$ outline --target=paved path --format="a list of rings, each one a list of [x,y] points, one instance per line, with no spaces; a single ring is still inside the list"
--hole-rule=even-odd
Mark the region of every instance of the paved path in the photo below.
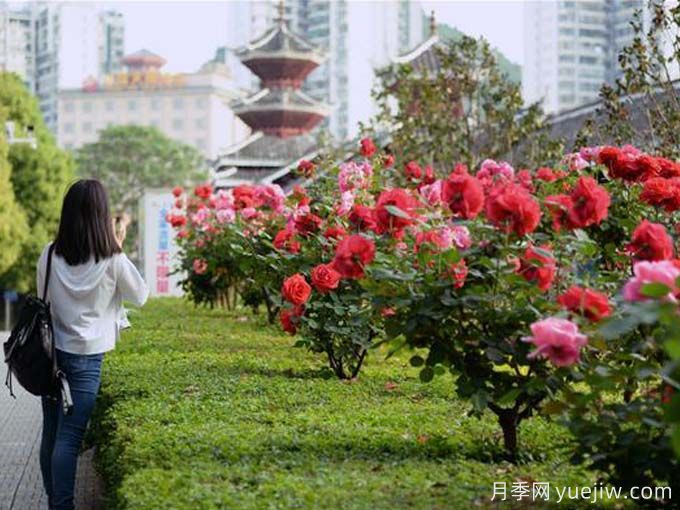
[[[47,501],[43,489],[39,466],[39,449],[41,429],[41,412],[39,399],[29,394],[15,383],[14,389],[17,399],[12,399],[4,386],[6,366],[0,357],[0,510],[47,510]],[[102,496],[102,484],[96,476],[92,463],[92,451],[87,451],[80,456],[76,489],[76,510],[99,510],[103,509]],[[6,334],[0,333],[0,343],[6,339]]]

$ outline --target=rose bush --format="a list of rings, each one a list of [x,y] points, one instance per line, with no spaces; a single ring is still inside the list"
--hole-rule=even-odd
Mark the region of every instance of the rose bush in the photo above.
[[[497,416],[503,432],[505,450],[514,459],[518,449],[518,425],[537,412],[579,414],[585,420],[603,399],[594,380],[604,378],[602,366],[615,376],[606,388],[625,403],[648,383],[631,384],[629,371],[639,353],[640,332],[613,338],[607,320],[618,321],[626,309],[614,305],[614,299],[636,262],[635,276],[623,294],[645,299],[649,284],[669,286],[674,275],[660,280],[660,270],[644,266],[674,257],[674,213],[680,206],[680,187],[674,187],[680,168],[676,163],[645,154],[631,147],[594,147],[567,156],[555,166],[516,170],[508,163],[485,160],[477,170],[458,164],[447,174],[412,161],[396,167],[393,156],[380,152],[371,140],[361,140],[361,158],[319,171],[320,163],[300,161],[299,174],[318,177],[305,189],[298,188],[287,198],[273,186],[243,186],[230,191],[209,192],[200,188],[167,218],[180,230],[183,266],[188,273],[185,288],[199,303],[211,299],[213,290],[233,286],[254,306],[264,302],[286,331],[297,336],[296,344],[325,355],[333,372],[340,378],[357,377],[369,348],[378,340],[391,342],[394,348],[414,348],[411,364],[420,368],[423,382],[447,371],[455,376],[457,394],[471,401],[473,415],[489,410]],[[578,396],[572,381],[588,381],[589,397]],[[659,368],[668,360],[657,354],[645,361]],[[675,286],[670,286],[665,301],[675,301]],[[571,427],[583,439],[583,429]]]

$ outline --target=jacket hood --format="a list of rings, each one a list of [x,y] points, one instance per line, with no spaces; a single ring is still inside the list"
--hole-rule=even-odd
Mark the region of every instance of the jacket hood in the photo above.
[[[92,259],[81,265],[71,266],[60,256],[54,255],[52,262],[52,278],[58,279],[65,289],[71,294],[75,296],[86,294],[91,292],[100,285],[105,276],[108,265],[108,260],[100,260],[98,264]]]

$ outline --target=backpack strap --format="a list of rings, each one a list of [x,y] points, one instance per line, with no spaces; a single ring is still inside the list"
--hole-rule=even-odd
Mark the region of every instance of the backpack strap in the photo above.
[[[47,297],[47,293],[48,289],[50,276],[53,253],[56,245],[52,243],[49,248],[48,253],[48,257],[47,261],[45,278],[43,292],[43,301],[46,301]]]

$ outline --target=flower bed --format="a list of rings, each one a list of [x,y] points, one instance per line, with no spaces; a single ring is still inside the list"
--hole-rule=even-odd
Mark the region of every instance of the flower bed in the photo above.
[[[220,288],[222,274],[229,274],[244,297],[254,304],[266,301],[271,318],[278,309],[283,329],[297,336],[296,344],[326,355],[330,369],[341,379],[356,377],[375,343],[390,342],[393,349],[423,349],[409,360],[426,383],[439,374],[452,373],[457,395],[470,402],[474,416],[489,411],[497,416],[509,458],[517,460],[519,425],[541,411],[566,419],[580,442],[574,458],[594,463],[620,482],[631,483],[624,473],[642,471],[646,481],[663,480],[676,484],[677,462],[672,452],[669,427],[662,421],[680,405],[671,395],[664,404],[657,394],[672,394],[678,384],[665,367],[669,360],[652,300],[677,302],[676,212],[680,207],[680,164],[629,147],[592,147],[567,156],[555,167],[515,170],[508,162],[485,161],[478,170],[456,164],[447,176],[412,161],[394,168],[394,159],[364,141],[361,158],[329,169],[308,187],[286,198],[272,186],[241,187],[214,195],[202,188],[191,198],[183,199],[169,220],[189,225],[182,231],[187,290],[200,300],[200,291]],[[627,301],[652,306],[642,320],[636,320]],[[653,446],[656,460],[640,462],[635,452]],[[616,423],[630,418],[640,424],[629,431]],[[314,173],[314,164],[302,162],[301,172]],[[588,381],[586,392],[573,383]],[[620,437],[609,435],[619,425]],[[216,204],[223,200],[227,213]]]

